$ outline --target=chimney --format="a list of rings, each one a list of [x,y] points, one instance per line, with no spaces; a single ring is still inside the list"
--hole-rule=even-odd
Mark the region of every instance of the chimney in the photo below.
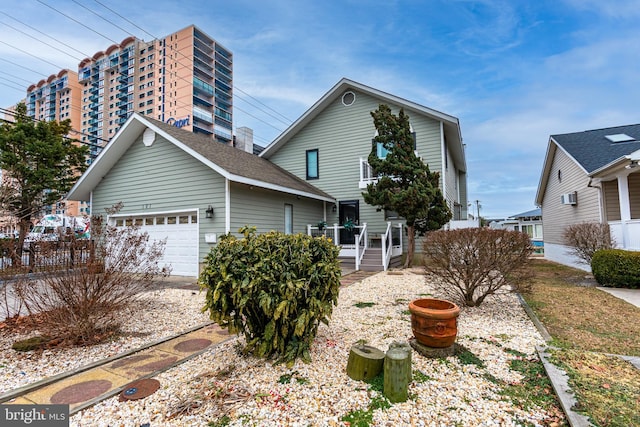
[[[253,129],[246,127],[240,127],[236,129],[236,148],[240,149],[246,152],[253,154]]]

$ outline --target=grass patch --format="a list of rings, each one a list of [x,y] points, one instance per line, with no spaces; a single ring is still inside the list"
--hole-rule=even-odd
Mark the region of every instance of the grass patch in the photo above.
[[[210,421],[208,424],[209,427],[224,427],[229,425],[231,421],[230,417],[226,415],[225,415],[220,418],[214,421]]]
[[[485,366],[484,362],[480,359],[473,353],[463,346],[459,344],[460,351],[456,351],[456,355],[461,364],[466,365],[474,365],[480,368],[484,368]]]
[[[367,308],[376,305],[376,303],[372,302],[358,302],[354,304],[355,307],[360,308]]]
[[[586,272],[536,258],[531,264],[534,274],[532,292],[522,295],[556,341],[565,347],[581,350],[636,356],[640,355],[640,309],[592,286],[583,286],[588,281]]]
[[[590,417],[593,423],[601,427],[640,425],[640,372],[627,362],[601,353],[640,356],[640,309],[594,287],[594,281],[586,272],[537,258],[531,264],[534,279],[531,292],[522,295],[553,338],[550,344],[560,348],[552,352],[552,362],[567,372],[571,388],[575,394],[578,404],[574,409]]]
[[[383,395],[384,383],[384,379],[383,372],[367,382],[369,392],[376,392],[376,394],[372,397],[367,409],[362,409],[350,412],[342,417],[341,416],[341,421],[348,422],[350,426],[365,427],[370,426],[373,420],[373,412],[379,409],[384,410],[390,408],[391,404],[387,398]]]
[[[575,393],[578,404],[573,409],[588,416],[595,425],[603,427],[624,426],[640,426],[640,382],[638,372],[630,363],[611,355],[574,350],[551,351],[551,359],[553,363],[563,368],[569,377],[569,384]]]
[[[413,370],[413,381],[417,383],[423,383],[425,382],[434,380],[434,378],[427,375],[422,372],[423,371],[417,370]]]
[[[548,409],[553,406],[557,406],[558,402],[550,381],[546,374],[542,362],[536,357],[518,357],[510,361],[510,368],[518,372],[524,377],[519,384],[508,384],[502,389],[501,394],[507,397],[515,404],[527,410],[536,407],[540,407]]]
[[[298,371],[294,371],[288,374],[284,374],[279,377],[278,383],[283,384],[289,384],[293,378],[298,384],[299,384],[303,385],[309,383],[308,379],[299,375]]]

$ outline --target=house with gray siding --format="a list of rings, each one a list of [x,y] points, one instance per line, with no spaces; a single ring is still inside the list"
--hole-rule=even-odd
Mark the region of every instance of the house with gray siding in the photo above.
[[[409,115],[411,128],[415,138],[415,153],[429,166],[430,170],[440,173],[440,186],[455,219],[467,221],[467,168],[459,120],[455,117],[347,79],[342,79],[286,130],[261,152],[260,156],[280,166],[335,198],[336,205],[327,205],[322,217],[328,224],[340,227],[349,220],[357,225],[356,231],[363,240],[361,249],[369,248],[376,242],[388,250],[390,246],[397,246],[402,238],[402,220],[392,212],[383,212],[365,203],[362,194],[368,184],[376,180],[375,174],[369,166],[367,160],[370,152],[379,148],[372,145],[376,132],[371,114],[381,104],[387,104],[396,115],[402,109]],[[343,230],[333,237],[346,244],[358,246],[353,237]],[[388,238],[389,232],[397,231],[399,236]],[[395,248],[395,254],[402,252],[402,248]],[[417,249],[422,249],[418,242]]]
[[[364,203],[362,193],[376,177],[367,162],[376,130],[370,113],[383,103],[389,105],[396,115],[401,108],[409,115],[416,142],[416,152],[431,169],[440,173],[440,186],[456,219],[467,220],[467,191],[465,158],[459,123],[457,118],[343,78],[327,93],[257,156],[250,152],[216,143],[207,138],[137,114],[132,115],[69,192],[69,200],[89,200],[94,216],[119,202],[123,203],[122,211],[108,216],[108,221],[115,226],[138,225],[154,239],[167,239],[164,262],[172,266],[172,275],[196,276],[204,258],[221,234],[234,233],[244,225],[256,226],[259,233],[272,230],[328,236],[341,248],[341,256],[351,260],[355,269],[385,269],[401,256],[404,248],[403,221],[392,212],[384,212]]]
[[[567,226],[584,222],[600,222],[609,224],[612,236],[621,249],[640,250],[640,155],[640,125],[636,124],[550,136],[535,201],[542,211],[545,258],[589,271],[590,267],[571,255],[563,240],[563,233]]]

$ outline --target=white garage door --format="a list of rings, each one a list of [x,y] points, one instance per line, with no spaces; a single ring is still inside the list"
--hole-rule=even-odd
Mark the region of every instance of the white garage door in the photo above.
[[[164,265],[171,265],[171,274],[177,276],[198,276],[198,225],[196,212],[179,213],[159,214],[121,218],[116,219],[116,226],[135,224],[141,226],[141,230],[147,232],[151,240],[167,239],[163,259],[159,264]]]

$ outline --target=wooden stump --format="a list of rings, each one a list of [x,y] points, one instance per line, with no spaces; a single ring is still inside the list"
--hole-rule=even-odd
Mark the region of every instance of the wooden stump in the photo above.
[[[351,347],[347,365],[347,373],[349,377],[355,380],[362,380],[366,381],[374,378],[382,371],[385,358],[385,354],[380,350],[374,347],[360,344],[356,344]]]
[[[394,348],[400,348],[407,352],[408,354],[409,362],[408,360],[409,368],[407,371],[408,377],[408,383],[412,383],[412,349],[409,343],[407,342],[393,341],[389,346],[389,350],[393,349]]]
[[[384,394],[392,403],[403,402],[408,399],[408,386],[411,379],[411,351],[403,346],[392,347],[387,351],[384,363]]]

